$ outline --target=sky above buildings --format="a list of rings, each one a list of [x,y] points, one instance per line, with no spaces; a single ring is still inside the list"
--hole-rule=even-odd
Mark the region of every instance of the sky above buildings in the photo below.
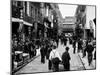
[[[74,16],[76,11],[77,5],[73,5],[63,4],[58,4],[60,12],[61,12],[63,18],[65,18],[67,16]]]

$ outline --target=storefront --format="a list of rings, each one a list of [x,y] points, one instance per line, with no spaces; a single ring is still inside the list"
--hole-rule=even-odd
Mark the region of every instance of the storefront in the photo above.
[[[24,63],[28,62],[29,57],[29,53],[26,53],[24,52],[25,50],[24,46],[25,47],[26,38],[30,39],[31,35],[31,30],[32,24],[25,21],[21,19],[16,18],[12,18],[11,31],[12,33],[11,37],[12,35],[12,64],[13,68],[12,66],[13,71],[17,70],[19,68],[23,65],[24,65]]]
[[[22,40],[21,35],[20,26],[22,22],[22,20],[17,18],[12,18],[11,30],[12,34],[11,37],[12,35],[12,62],[13,66],[12,64],[13,68],[12,69],[14,70],[21,65],[22,65],[23,61],[22,56],[23,51],[22,47],[22,43],[21,38]]]

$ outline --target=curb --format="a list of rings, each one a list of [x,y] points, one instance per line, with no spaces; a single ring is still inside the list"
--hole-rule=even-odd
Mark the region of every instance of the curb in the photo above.
[[[84,57],[83,59],[79,53],[78,55],[81,61],[83,66],[84,66],[84,70],[88,70],[95,69],[94,67],[96,67],[92,64],[94,63],[91,63],[91,66],[88,66],[86,62],[82,60],[84,60]]]
[[[86,70],[86,68],[84,63],[80,55],[78,53],[78,56],[83,66],[84,70]]]

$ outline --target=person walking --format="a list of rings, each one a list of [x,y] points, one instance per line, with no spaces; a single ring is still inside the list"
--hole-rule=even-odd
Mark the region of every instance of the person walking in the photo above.
[[[82,43],[83,45],[82,39],[79,39],[78,44],[78,52],[82,51]]]
[[[88,62],[90,67],[92,60],[93,56],[92,53],[94,49],[93,44],[92,46],[92,42],[89,42],[85,50],[87,51],[88,55]]]
[[[43,63],[44,65],[45,61],[45,49],[44,45],[42,45],[40,50],[41,58],[41,63]]]
[[[64,37],[64,46],[68,45],[67,44],[67,39],[68,38]]]
[[[30,59],[32,58],[31,49],[31,42],[29,40],[27,43],[27,47]]]
[[[46,58],[47,60],[48,58],[48,52],[47,54],[49,46],[50,45],[46,44],[44,50]]]
[[[48,68],[50,71],[52,67],[52,63],[50,59],[49,61],[50,52],[52,51],[52,46],[53,45],[49,46],[47,54],[48,56],[47,55],[48,61]]]
[[[66,51],[62,54],[62,61],[64,68],[65,71],[69,71],[70,69],[70,58],[71,60],[68,50],[69,52],[69,47],[66,47]]]
[[[73,42],[71,37],[70,36],[69,41],[69,42],[71,46]]]
[[[73,50],[74,48],[73,52],[75,55],[76,49],[76,40],[73,40]]]
[[[54,72],[59,71],[59,64],[61,61],[62,60],[57,50],[56,51],[56,46],[53,46],[53,49],[50,53],[49,60],[50,60],[52,64],[52,68]]]
[[[83,46],[82,54],[83,54],[82,58],[84,58],[86,55],[86,49],[85,51],[88,41],[84,40],[83,39],[83,43],[82,48]]]

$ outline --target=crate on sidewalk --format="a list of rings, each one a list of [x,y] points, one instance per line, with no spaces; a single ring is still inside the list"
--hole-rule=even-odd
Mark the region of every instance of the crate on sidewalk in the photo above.
[[[15,51],[15,55],[14,64],[15,68],[18,67],[23,64],[22,53],[22,51]]]
[[[23,56],[23,63],[26,63],[29,59],[29,53],[23,53],[22,58]]]

